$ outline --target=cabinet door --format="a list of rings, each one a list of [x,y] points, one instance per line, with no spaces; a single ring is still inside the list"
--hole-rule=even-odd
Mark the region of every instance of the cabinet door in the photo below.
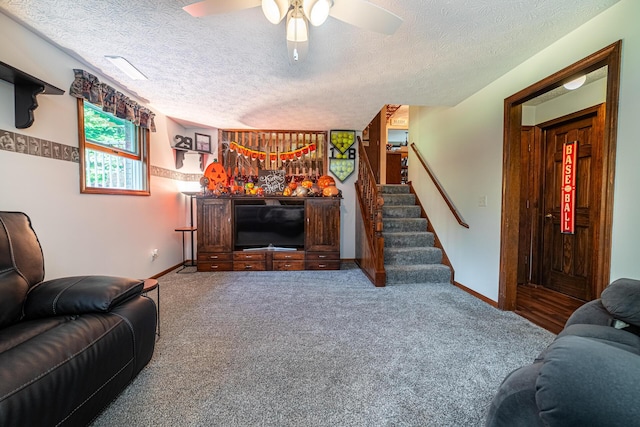
[[[307,199],[305,210],[306,221],[305,230],[305,251],[335,251],[339,252],[340,248],[340,199],[319,198],[317,199]]]
[[[228,252],[232,251],[232,234],[231,211],[231,199],[198,199],[197,219],[198,233],[198,252]]]

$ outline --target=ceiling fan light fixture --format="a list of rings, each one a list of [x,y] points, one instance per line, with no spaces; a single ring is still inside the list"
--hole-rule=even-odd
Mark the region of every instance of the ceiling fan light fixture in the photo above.
[[[583,75],[566,83],[563,85],[566,89],[570,90],[574,90],[579,88],[580,87],[585,83],[586,79],[586,75]]]
[[[303,10],[310,23],[315,26],[319,26],[325,22],[329,15],[330,10],[333,5],[333,0],[303,0]]]
[[[271,23],[276,24],[280,23],[286,14],[289,8],[289,0],[262,0],[262,10],[265,16]]]
[[[294,42],[308,42],[308,23],[304,15],[301,12],[300,14],[298,9],[294,9],[289,12],[287,17],[286,28],[286,37],[287,41]]]

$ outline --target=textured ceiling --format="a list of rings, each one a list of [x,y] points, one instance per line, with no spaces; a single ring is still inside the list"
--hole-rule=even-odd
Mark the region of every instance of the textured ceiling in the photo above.
[[[451,106],[461,101],[572,30],[617,2],[613,0],[371,0],[405,19],[395,35],[387,36],[360,29],[330,17],[321,27],[311,27],[308,55],[304,63],[290,65],[287,58],[284,23],[274,26],[267,21],[259,8],[196,19],[182,10],[191,0],[0,0],[0,10],[34,30],[98,71],[149,102],[153,110],[184,122],[220,128],[301,129],[364,129],[384,104]],[[148,81],[132,81],[105,59],[103,55],[122,55],[149,77]]]

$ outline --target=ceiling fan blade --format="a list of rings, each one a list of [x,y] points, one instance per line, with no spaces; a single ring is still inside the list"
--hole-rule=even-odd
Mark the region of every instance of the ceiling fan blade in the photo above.
[[[389,35],[393,34],[403,22],[402,18],[383,8],[365,0],[334,0],[334,4],[330,11],[330,16],[347,23],[361,28]]]
[[[195,17],[201,17],[216,14],[221,14],[261,6],[261,0],[205,0],[182,7],[186,12]]]

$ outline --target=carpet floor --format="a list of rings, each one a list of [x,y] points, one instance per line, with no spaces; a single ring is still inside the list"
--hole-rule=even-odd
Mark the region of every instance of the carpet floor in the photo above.
[[[106,426],[481,426],[491,400],[503,378],[512,370],[530,362],[555,336],[511,312],[500,311],[449,284],[405,284],[375,289],[356,266],[348,263],[339,271],[180,273],[171,273],[159,278],[161,334],[152,361],[127,388],[94,422],[93,427]]]

